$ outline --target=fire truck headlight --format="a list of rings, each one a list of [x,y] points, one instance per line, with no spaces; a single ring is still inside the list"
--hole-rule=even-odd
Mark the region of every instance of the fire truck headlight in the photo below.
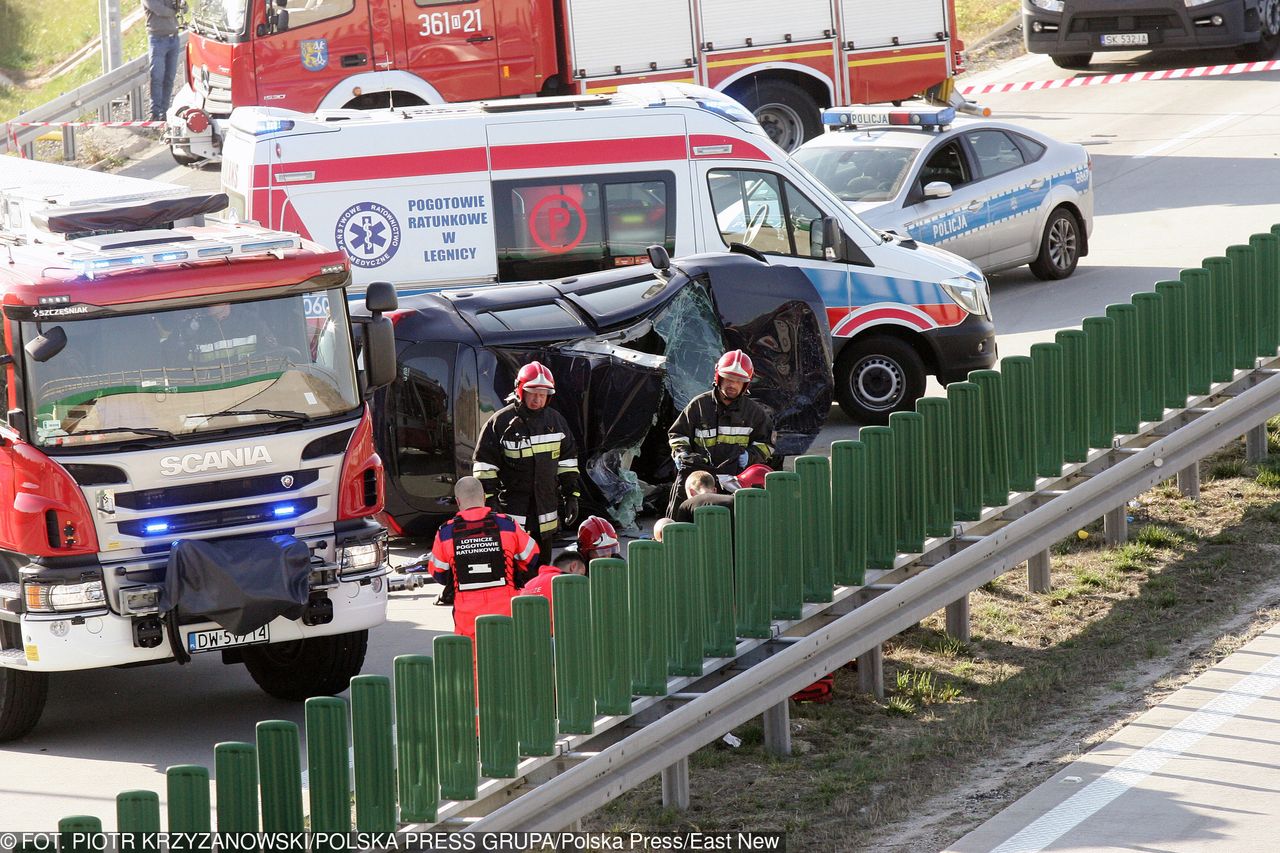
[[[95,609],[103,607],[105,603],[103,586],[100,580],[63,584],[51,583],[37,583],[29,582],[25,584],[25,599],[28,612],[58,612],[87,609]]]
[[[345,575],[362,573],[381,567],[386,561],[386,538],[379,538],[376,542],[341,547],[338,551],[339,574]]]

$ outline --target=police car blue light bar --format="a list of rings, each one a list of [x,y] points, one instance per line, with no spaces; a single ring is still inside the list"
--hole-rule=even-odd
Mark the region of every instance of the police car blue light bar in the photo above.
[[[823,110],[822,116],[824,125],[840,127],[897,126],[932,127],[941,127],[949,125],[954,122],[957,110],[953,107],[923,107],[916,109],[859,106],[855,106],[836,107]]]

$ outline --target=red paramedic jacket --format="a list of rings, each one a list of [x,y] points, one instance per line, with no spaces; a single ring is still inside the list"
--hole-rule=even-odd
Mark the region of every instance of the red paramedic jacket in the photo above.
[[[510,517],[486,507],[464,509],[441,526],[436,535],[429,560],[431,574],[439,583],[453,585],[456,591],[453,613],[456,633],[475,639],[475,619],[482,615],[511,615],[511,600],[520,588],[535,577],[538,552],[537,543]],[[496,524],[504,561],[505,577],[494,585],[478,589],[461,589],[455,565],[456,530],[461,520],[464,527],[483,522],[489,515]]]

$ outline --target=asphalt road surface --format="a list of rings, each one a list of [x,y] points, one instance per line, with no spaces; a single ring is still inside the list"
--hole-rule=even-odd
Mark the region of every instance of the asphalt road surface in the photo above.
[[[1094,161],[1096,213],[1090,253],[1070,280],[1040,283],[1025,268],[993,276],[994,309],[1001,355],[1026,354],[1031,345],[1161,281],[1280,221],[1280,74],[1271,73],[990,96],[982,100],[1000,117],[1089,147]],[[123,789],[144,788],[164,793],[164,767],[182,763],[211,764],[215,742],[252,739],[255,722],[273,717],[301,721],[303,707],[273,700],[260,692],[240,666],[224,667],[214,655],[188,665],[70,673],[54,677],[48,709],[39,727],[23,741],[0,748],[0,823],[7,829],[52,829],[61,816],[92,813],[114,827],[114,795]],[[389,625],[374,633],[364,672],[388,674],[395,655],[428,651],[433,632],[449,628],[448,609],[431,606],[435,587],[393,595]],[[1092,74],[1234,61],[1232,54],[1125,55],[1090,68]],[[217,172],[177,168],[161,150],[127,168],[126,173],[207,188],[217,187]],[[1040,57],[1024,57],[987,72],[974,82],[1034,80],[1071,76]],[[854,434],[857,426],[835,410],[818,448]]]

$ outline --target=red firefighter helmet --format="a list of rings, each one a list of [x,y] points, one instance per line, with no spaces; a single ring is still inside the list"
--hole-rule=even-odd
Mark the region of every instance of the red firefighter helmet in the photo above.
[[[525,390],[544,390],[551,394],[555,394],[555,383],[551,371],[539,362],[533,361],[521,367],[517,375],[515,387],[515,397],[523,403]]]
[[[725,353],[718,361],[715,370],[715,376],[716,384],[722,378],[736,379],[749,384],[755,372],[751,358],[741,350],[734,350]]]
[[[593,514],[580,525],[577,538],[577,550],[586,559],[616,556],[620,553],[620,545],[615,528],[609,521]]]
[[[741,488],[763,488],[765,484],[765,479],[767,474],[772,472],[773,469],[766,465],[757,463],[749,466],[737,475],[737,480]]]

